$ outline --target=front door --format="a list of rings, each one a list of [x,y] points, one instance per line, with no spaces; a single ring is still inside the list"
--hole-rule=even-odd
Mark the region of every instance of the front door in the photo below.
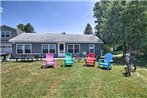
[[[58,56],[60,57],[64,57],[65,55],[65,43],[58,43]]]

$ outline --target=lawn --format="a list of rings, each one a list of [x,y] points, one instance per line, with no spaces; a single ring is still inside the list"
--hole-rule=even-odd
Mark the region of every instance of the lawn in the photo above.
[[[2,98],[147,98],[147,69],[145,68],[139,68],[136,70],[138,71],[133,73],[131,77],[124,77],[122,73],[124,72],[124,66],[115,64],[116,63],[112,64],[112,68],[110,71],[99,69],[98,70],[97,66],[93,67],[83,67],[84,62],[80,62],[78,63],[73,67],[67,67],[65,68],[60,66],[64,63],[64,62],[60,60],[56,63],[59,65],[54,68],[44,69],[39,68],[43,65],[43,61],[27,62],[7,62],[1,63],[2,67],[1,78],[2,85],[1,88]]]

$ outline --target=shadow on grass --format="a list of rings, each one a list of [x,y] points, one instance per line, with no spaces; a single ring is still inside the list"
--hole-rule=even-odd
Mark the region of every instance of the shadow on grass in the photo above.
[[[72,67],[72,65],[66,65],[66,67]],[[61,67],[64,67],[64,65],[61,65]]]
[[[131,69],[130,75],[127,69],[127,67],[125,67],[123,72],[122,73],[123,76],[126,77],[130,77],[133,73],[137,72],[132,69]]]
[[[108,69],[105,67],[96,67],[102,70],[111,70],[113,68]]]
[[[85,64],[82,66],[87,67],[94,67],[94,65],[85,65]]]
[[[30,62],[34,62],[36,61],[28,60],[23,60],[19,61],[15,61],[18,62],[25,63]]]
[[[41,66],[41,70],[42,69],[54,68],[54,66],[48,66],[44,67],[46,66]]]
[[[127,74],[129,73],[124,72],[121,74],[125,77],[129,77],[131,76]]]

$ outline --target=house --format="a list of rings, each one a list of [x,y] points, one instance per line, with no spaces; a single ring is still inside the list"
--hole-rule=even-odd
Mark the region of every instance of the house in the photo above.
[[[10,27],[6,25],[1,25],[1,30],[0,30],[1,32],[1,36],[0,41],[1,39],[1,43],[0,50],[1,48],[1,53],[10,53],[11,55],[12,51],[12,43],[8,41],[11,40],[9,39],[16,37],[16,36],[21,34],[25,32],[23,32],[21,31],[12,27]]]
[[[65,53],[69,52],[70,53],[76,53],[87,52],[87,53],[91,52],[95,52],[97,56],[98,55],[101,55],[101,46],[103,42],[96,36],[94,35],[75,34],[59,34],[41,33],[25,33],[20,35],[19,35],[9,40],[12,44],[12,47],[13,57],[16,57],[22,54],[40,54],[45,56],[46,53],[50,52],[55,54],[55,57],[64,57]]]

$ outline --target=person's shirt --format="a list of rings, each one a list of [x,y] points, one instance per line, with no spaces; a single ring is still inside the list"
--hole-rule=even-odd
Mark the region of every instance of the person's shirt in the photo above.
[[[128,56],[126,56],[125,61],[126,64],[129,64],[130,62],[130,57]]]

